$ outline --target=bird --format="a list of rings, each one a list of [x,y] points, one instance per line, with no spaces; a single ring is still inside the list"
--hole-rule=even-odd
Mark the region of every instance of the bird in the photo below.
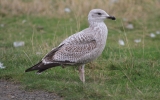
[[[58,46],[54,48],[47,54],[36,64],[33,66],[25,70],[25,72],[27,72],[37,70],[37,73],[40,73],[48,69],[53,67],[60,66],[63,68],[64,68],[67,66],[76,66],[78,67],[79,75],[80,80],[84,83],[85,83],[85,64],[91,62],[99,57],[102,53],[105,47],[108,33],[108,30],[106,25],[104,22],[105,19],[117,20],[116,19],[114,16],[111,16],[101,9],[93,9],[89,12],[88,17],[89,28],[83,29],[83,30],[72,35],[62,41]]]

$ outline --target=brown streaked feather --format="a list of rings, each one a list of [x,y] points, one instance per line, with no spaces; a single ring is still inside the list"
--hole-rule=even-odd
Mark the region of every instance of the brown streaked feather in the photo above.
[[[43,71],[52,67],[55,67],[61,65],[57,62],[53,62],[49,64],[44,64],[41,60],[40,62],[29,68],[25,70],[25,72],[34,71],[34,70],[38,70],[38,73]],[[54,49],[45,56],[42,60],[45,59],[51,60],[51,59],[55,52],[59,50],[59,48],[60,48],[65,44],[63,44],[58,47]]]
[[[37,73],[40,73],[50,68],[60,66],[60,64],[58,63],[53,63],[45,65],[44,64],[38,69]]]
[[[24,71],[27,72],[35,70],[38,70],[40,68],[38,68],[42,63],[42,61],[40,61],[40,62],[29,68]]]
[[[38,70],[37,73],[39,73],[53,67],[59,66],[61,64],[57,63],[53,63],[45,65],[41,60],[40,62],[33,66],[34,67],[29,68],[26,70],[24,71],[27,72],[37,70]]]
[[[89,40],[85,41],[84,41],[80,43],[74,44],[75,43],[71,44],[66,44],[61,48],[57,51],[53,57],[54,60],[59,61],[68,61],[78,63],[80,62],[76,62],[84,56],[92,52],[97,46],[96,40],[92,39],[94,40],[87,41]]]
[[[59,46],[58,47],[51,50],[52,51],[45,55],[45,57],[41,60],[46,59],[52,59],[52,56],[65,44],[63,44]]]
[[[69,45],[65,46],[65,51],[73,53],[75,52],[79,52],[83,53],[92,51],[95,47],[96,49],[96,41],[94,40],[91,41],[87,43],[85,43],[74,45]]]

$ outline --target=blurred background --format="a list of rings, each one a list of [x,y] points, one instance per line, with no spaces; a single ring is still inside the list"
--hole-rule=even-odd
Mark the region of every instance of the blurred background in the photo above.
[[[0,14],[1,16],[16,15],[16,16],[21,15],[26,15],[45,16],[57,17],[59,18],[61,17],[65,18],[67,14],[65,13],[71,13],[67,15],[75,14],[81,16],[86,16],[90,10],[94,8],[98,8],[103,9],[109,13],[118,17],[119,18],[126,18],[129,20],[137,19],[138,18],[143,19],[149,17],[147,16],[156,15],[154,14],[158,15],[160,12],[158,11],[160,8],[160,1],[158,0],[94,0],[94,2],[91,0],[67,0],[0,0]]]
[[[26,91],[29,90],[44,90],[57,93],[61,97],[65,99],[72,100],[121,100],[159,100],[160,96],[160,19],[160,0],[0,0],[0,79],[10,80],[21,83]],[[96,8],[104,9],[108,14],[116,17],[116,21],[108,20],[105,21],[109,31],[108,34],[107,43],[102,55],[95,61],[86,65],[85,71],[86,73],[86,83],[85,85],[81,83],[78,77],[77,70],[75,67],[68,67],[64,69],[60,67],[53,68],[46,71],[40,75],[35,75],[35,72],[28,73],[24,73],[24,70],[30,67],[39,61],[43,56],[67,37],[83,29],[88,27],[87,17],[90,10]]]

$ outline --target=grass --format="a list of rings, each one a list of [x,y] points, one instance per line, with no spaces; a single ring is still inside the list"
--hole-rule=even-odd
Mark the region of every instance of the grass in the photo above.
[[[60,67],[53,68],[46,71],[39,75],[36,75],[35,72],[25,73],[24,74],[24,70],[30,67],[36,63],[48,52],[54,47],[56,46],[63,40],[70,35],[83,29],[88,27],[86,16],[85,15],[85,19],[80,17],[62,18],[38,16],[29,15],[13,16],[5,16],[0,17],[0,24],[4,24],[4,27],[0,27],[0,62],[4,63],[5,69],[0,69],[0,78],[3,79],[19,82],[23,85],[24,89],[28,91],[37,90],[44,90],[57,93],[60,96],[67,100],[107,100],[135,100],[159,100],[160,96],[160,55],[160,44],[159,46],[160,35],[156,35],[156,38],[152,38],[148,35],[160,30],[159,25],[160,27],[159,18],[160,16],[158,12],[156,13],[153,12],[152,15],[144,18],[140,17],[138,20],[136,16],[136,18],[129,21],[136,27],[132,30],[126,29],[125,27],[127,23],[122,20],[122,17],[117,16],[117,20],[113,21],[109,20],[105,21],[108,27],[109,31],[106,48],[101,56],[95,61],[86,65],[85,69],[86,83],[84,84],[79,80],[77,68],[75,67],[68,67],[64,69]],[[14,41],[25,41],[25,46],[16,48],[12,46]],[[119,39],[123,39],[125,43],[125,46],[121,46],[117,43]],[[138,39],[142,39],[140,43],[135,43],[133,39]],[[40,55],[35,53],[40,52]],[[25,24],[22,22],[26,20]]]
[[[71,15],[74,15],[86,17],[85,15],[87,15],[90,10],[95,8],[99,8],[103,9],[109,13],[109,14],[125,18],[127,18],[130,20],[138,19],[138,18],[143,16],[143,19],[149,16],[147,15],[150,14],[159,14],[160,4],[159,0],[133,0],[124,0],[126,1],[120,0],[95,0],[93,3],[92,0],[76,0],[78,1],[72,0],[44,0],[46,1],[42,0],[0,0],[0,13],[2,16],[15,15],[22,15],[26,14],[27,15],[46,16],[50,16],[58,18],[62,18],[67,17]],[[68,7],[71,11],[71,13],[67,13],[63,10]],[[90,3],[91,1],[92,3],[92,4]]]
[[[77,22],[81,23],[80,28],[78,30],[77,23],[72,22],[77,20],[75,18],[71,23],[69,19],[58,19],[42,17],[27,16],[20,16],[15,18],[7,17],[1,18],[1,22],[6,26],[0,28],[1,37],[0,38],[1,43],[0,48],[1,51],[0,56],[1,62],[3,62],[7,69],[1,69],[0,72],[1,73],[0,78],[14,80],[12,81],[17,81],[24,85],[24,89],[29,90],[37,89],[39,90],[43,89],[50,92],[55,92],[66,99],[118,99],[137,99],[154,100],[159,99],[160,89],[160,71],[159,64],[160,47],[158,44],[160,37],[158,34],[156,38],[151,38],[147,35],[151,32],[154,32],[158,30],[159,24],[156,19],[149,19],[156,23],[156,24],[148,30],[152,23],[148,22],[142,26],[143,22],[134,22],[135,26],[138,26],[138,28],[131,30],[123,29],[123,22],[120,18],[116,21],[106,20],[109,29],[109,33],[106,47],[101,57],[94,62],[86,65],[86,83],[82,84],[79,79],[76,67],[68,67],[64,69],[58,67],[48,70],[42,74],[36,76],[34,72],[28,73],[24,73],[24,70],[29,67],[38,62],[45,54],[51,50],[51,48],[57,46],[64,38],[73,33],[77,30],[77,31],[87,27],[87,22],[77,21]],[[13,41],[25,41],[25,46],[17,48],[13,47]],[[119,46],[118,41],[119,37],[120,38],[124,39],[126,44],[125,46]],[[136,38],[141,38],[142,42],[137,44],[132,41]],[[36,52],[40,52],[43,54],[36,55]],[[21,22],[26,19],[26,24]],[[43,27],[43,29],[39,29],[39,27]]]

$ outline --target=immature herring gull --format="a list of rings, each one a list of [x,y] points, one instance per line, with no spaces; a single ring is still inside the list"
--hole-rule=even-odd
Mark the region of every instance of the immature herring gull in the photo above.
[[[53,67],[60,66],[64,67],[68,65],[71,66],[78,66],[79,68],[79,75],[80,79],[84,84],[85,80],[84,71],[85,64],[90,62],[94,60],[101,55],[101,54],[105,47],[108,31],[107,27],[104,22],[105,19],[110,19],[114,20],[117,19],[113,16],[109,16],[104,10],[98,9],[94,9],[90,11],[88,17],[89,27],[79,32],[72,35],[63,41],[59,46],[54,48],[38,63],[25,71],[26,72],[36,70],[38,70],[37,73],[40,73],[45,70]]]

